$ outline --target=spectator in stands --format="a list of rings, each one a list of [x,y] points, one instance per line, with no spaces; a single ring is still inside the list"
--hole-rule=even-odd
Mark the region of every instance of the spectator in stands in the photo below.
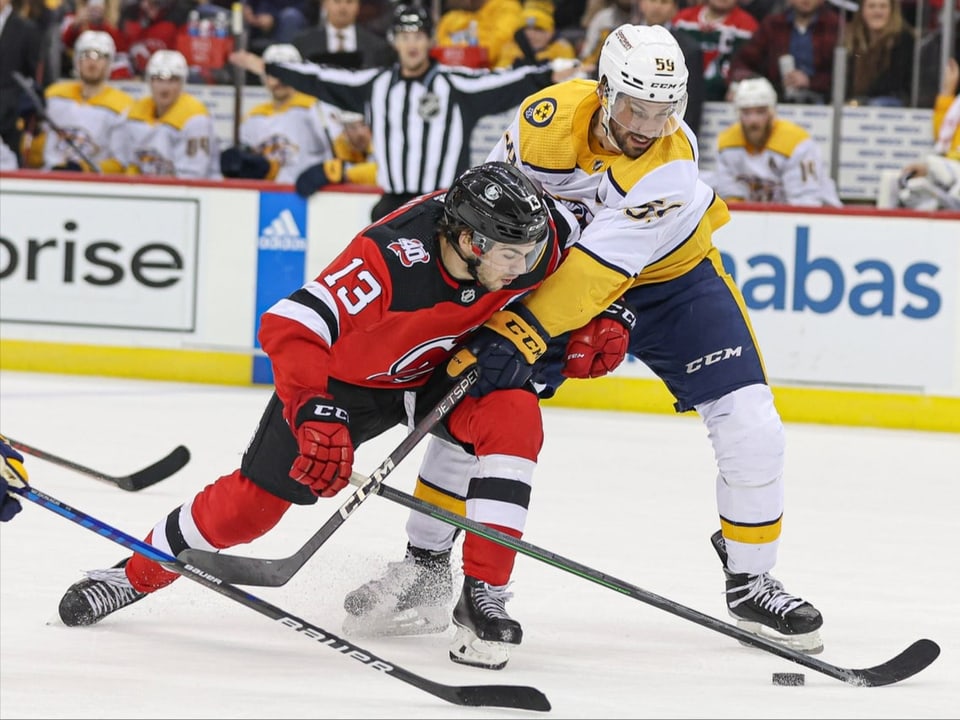
[[[786,5],[786,0],[738,0],[738,5],[752,16],[758,23],[762,22],[764,18],[771,14],[784,10]]]
[[[624,23],[638,23],[641,19],[638,9],[634,6],[634,0],[614,0],[608,6],[595,11],[587,25],[579,56],[585,66],[596,67],[603,44],[610,32]]]
[[[335,119],[343,129],[342,133],[334,139],[334,158],[306,169],[297,179],[295,185],[297,193],[304,197],[308,197],[320,189],[332,184],[348,184],[376,186],[377,166],[373,152],[371,130],[362,114],[339,110],[334,113]]]
[[[158,50],[150,58],[144,70],[151,94],[134,102],[129,111],[121,133],[118,156],[128,175],[165,176],[184,178],[219,178],[219,145],[210,113],[202,102],[183,90],[189,71],[186,59],[180,52],[172,50]]]
[[[703,67],[705,86],[705,101],[724,101],[727,97],[729,72],[732,58],[738,49],[750,39],[759,27],[758,23],[752,15],[737,4],[737,0],[706,0],[705,4],[689,6],[679,10],[673,20],[673,27],[686,32],[697,41],[703,54]]]
[[[881,208],[901,207],[922,210],[936,210],[943,209],[960,211],[960,96],[957,89],[960,84],[960,66],[955,58],[950,58],[944,68],[940,93],[936,98],[933,115],[934,152],[928,155],[923,162],[909,164],[900,171],[885,171],[881,173],[877,204]]]
[[[909,104],[914,50],[914,33],[906,24],[901,13],[900,0],[863,0],[846,28],[844,40],[847,52],[846,99],[856,104],[879,105],[901,107]]]
[[[271,95],[271,100],[254,107],[247,115],[240,127],[240,146],[224,149],[220,159],[221,172],[226,177],[269,180],[292,185],[304,169],[333,158],[333,140],[339,129],[329,127],[325,111],[315,98],[296,91],[291,87],[270,76],[263,76],[263,83]],[[293,44],[275,44],[268,46],[262,55],[264,62],[302,63],[302,58]]]
[[[521,3],[517,0],[456,0],[447,4],[450,8],[440,16],[436,29],[435,39],[437,48],[468,46],[476,46],[485,49],[487,54],[486,67],[499,67],[501,54],[513,38],[515,33],[523,24]]]
[[[733,95],[735,83],[741,79],[757,75],[765,77],[776,86],[780,102],[819,104],[827,102],[831,94],[834,51],[838,40],[839,17],[833,9],[824,5],[824,0],[790,0],[787,11],[769,14],[749,41],[737,51],[731,62],[729,98]]]
[[[21,106],[22,89],[14,79],[13,73],[17,72],[30,79],[36,76],[40,50],[40,34],[36,25],[18,13],[10,0],[0,0],[0,140],[7,148],[9,152],[5,152],[8,165],[10,152],[19,159],[22,133]]]
[[[685,32],[672,27],[672,21],[678,11],[677,0],[639,0],[639,9],[644,19],[641,24],[665,26],[675,38],[682,51],[688,72],[687,87],[688,100],[683,119],[696,135],[699,135],[705,96],[705,87],[703,71],[703,55],[700,47],[696,40]]]
[[[842,207],[835,185],[824,164],[818,145],[802,127],[776,116],[777,94],[768,79],[758,77],[742,80],[738,85],[733,103],[740,119],[718,135],[717,170],[712,184],[716,192],[729,203],[738,201],[779,203],[793,205]]]
[[[242,10],[245,24],[250,31],[249,41],[251,48],[256,50],[268,44],[290,44],[295,36],[307,27],[306,8],[306,0],[245,0]]]
[[[186,23],[192,4],[192,0],[139,0],[125,6],[121,13],[120,29],[136,75],[143,76],[148,60],[154,52],[163,49],[172,50],[176,49],[176,39],[179,31]]]
[[[66,16],[62,25],[61,41],[66,59],[64,66],[67,75],[76,70],[75,44],[81,33],[90,30],[108,33],[112,39],[116,49],[110,75],[111,79],[126,79],[132,77],[132,71],[126,51],[126,41],[118,26],[120,10],[120,0],[78,0],[75,13]]]
[[[360,5],[359,0],[322,0],[322,6],[313,5],[314,10],[307,20],[314,15],[318,6],[321,10],[318,24],[294,36],[292,42],[305,60],[317,63],[335,65],[357,69],[388,65],[396,59],[395,52],[385,39],[357,24]]]
[[[40,159],[36,164],[47,170],[65,170],[91,172],[119,173],[124,169],[116,157],[120,133],[128,111],[134,101],[130,95],[107,84],[116,51],[113,37],[104,31],[86,30],[75,41],[75,59],[77,80],[66,80],[52,84],[45,90],[46,114],[53,125],[47,122],[42,125],[43,132],[35,138],[31,146],[30,155]]]
[[[522,17],[523,26],[515,32],[513,39],[503,47],[496,67],[511,67],[527,64],[534,64],[560,58],[577,59],[575,49],[566,39],[556,37],[554,19],[549,5],[545,6],[531,2],[524,6]]]

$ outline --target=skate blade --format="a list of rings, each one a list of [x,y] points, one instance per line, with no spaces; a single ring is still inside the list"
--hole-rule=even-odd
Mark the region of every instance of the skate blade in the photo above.
[[[818,629],[807,634],[787,635],[778,632],[760,623],[738,620],[736,625],[742,630],[775,642],[783,646],[802,653],[812,655],[821,653],[824,648]],[[742,646],[750,647],[749,643],[739,641]]]
[[[473,631],[465,627],[459,626],[450,647],[449,656],[452,662],[480,668],[494,670],[500,670],[507,664],[513,644],[483,640],[477,637]]]
[[[357,616],[348,614],[343,622],[342,628],[344,633],[359,638],[365,638],[399,636],[410,636],[439,633],[446,630],[450,623],[450,613],[444,606],[412,608],[401,612],[375,613]]]

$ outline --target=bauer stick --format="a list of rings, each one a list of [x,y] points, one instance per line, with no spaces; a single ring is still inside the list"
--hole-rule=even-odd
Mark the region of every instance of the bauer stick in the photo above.
[[[176,558],[93,517],[86,514],[31,486],[10,488],[15,492],[28,500],[64,517],[175,572],[257,612],[312,641],[315,646],[319,644],[366,667],[399,680],[452,704],[464,706],[482,706],[505,707],[548,712],[552,707],[545,695],[535,688],[527,686],[499,685],[449,686],[430,680],[387,661],[352,643],[226,582],[206,571],[180,561]]]
[[[65,141],[81,160],[87,163],[95,173],[102,173],[99,166],[81,150],[68,133],[61,128],[50,118],[45,109],[43,102],[34,90],[33,83],[26,77],[17,71],[13,71],[12,76],[34,106],[41,119],[46,122],[55,133]]]
[[[376,481],[374,492],[382,497],[537,560],[593,582],[754,647],[855,686],[869,687],[893,684],[917,674],[933,662],[940,653],[939,645],[928,639],[917,640],[897,656],[871,668],[855,669],[836,666],[741,629],[737,626],[717,619],[565,557],[449,511]],[[201,567],[215,567],[216,554],[194,551],[191,560]],[[286,563],[291,559],[277,561],[236,558],[253,564],[264,563],[262,573],[269,574],[273,562]],[[365,487],[375,481],[355,472],[350,483]],[[258,573],[254,566],[247,570],[252,575]]]
[[[443,418],[452,411],[479,377],[479,370],[474,366],[469,369],[447,393],[427,416],[425,416],[369,477],[361,475],[363,482],[341,507],[307,542],[302,548],[289,557],[277,560],[260,559],[216,553],[197,549],[186,549],[178,554],[179,559],[210,571],[228,582],[244,585],[269,586],[280,586],[288,582],[331,536],[366,499],[377,492],[383,480]]]
[[[114,485],[124,490],[134,492],[155,484],[174,474],[184,467],[190,460],[189,450],[185,446],[180,445],[163,458],[144,468],[129,475],[121,476],[111,476],[15,440],[4,435],[12,447],[27,454]]]

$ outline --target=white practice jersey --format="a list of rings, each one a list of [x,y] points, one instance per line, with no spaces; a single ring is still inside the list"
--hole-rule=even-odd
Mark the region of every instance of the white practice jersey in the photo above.
[[[340,125],[328,125],[331,121],[318,100],[302,93],[295,94],[279,108],[272,101],[254,107],[241,124],[240,141],[270,161],[270,173],[267,178],[279,183],[292,184],[304,169],[333,158],[332,139],[341,132]]]
[[[710,187],[698,179],[696,137],[682,121],[636,160],[595,147],[590,141],[590,120],[599,107],[595,81],[572,80],[548,88],[526,99],[488,159],[514,163],[577,216],[583,229],[581,236],[560,269],[537,293],[535,314],[551,336],[583,325],[633,285],[660,282],[678,277],[699,263],[712,248],[711,233],[729,218],[726,208]],[[578,286],[577,295],[592,301],[579,303],[554,302],[544,288],[557,286],[568,275]]]
[[[768,143],[760,152],[749,147],[739,122],[724,130],[718,138],[717,170],[714,176],[714,188],[723,199],[807,206],[842,206],[835,184],[824,164],[818,145],[801,126],[776,117]]]
[[[219,143],[214,131],[213,121],[206,107],[201,101],[184,92],[161,118],[156,117],[156,107],[151,96],[136,101],[130,110],[122,132],[122,141],[118,156],[128,174],[203,179],[218,179],[222,177],[219,168]]]
[[[83,86],[80,81],[63,81],[51,85],[45,92],[46,112],[50,119],[88,159],[104,172],[119,172],[121,168],[115,159],[120,131],[125,121],[127,112],[134,102],[130,95],[114,87],[104,86],[96,95],[85,99],[82,94]],[[43,123],[46,136],[43,155],[43,167],[48,170],[72,162],[85,165],[84,161],[66,138],[55,132],[48,123]]]

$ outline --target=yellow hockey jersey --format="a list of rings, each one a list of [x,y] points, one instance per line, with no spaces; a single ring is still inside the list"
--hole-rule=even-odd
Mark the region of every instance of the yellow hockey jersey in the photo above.
[[[119,134],[129,109],[134,101],[130,95],[114,87],[105,86],[95,95],[89,98],[83,98],[83,84],[79,81],[72,80],[54,83],[45,90],[46,112],[50,120],[62,131],[63,135],[53,131],[49,123],[42,124],[45,137],[43,144],[43,168],[48,170],[73,162],[81,165],[87,170],[92,170],[71,145],[67,138],[90,160],[103,172],[121,172],[122,168],[116,157]]]
[[[304,169],[333,158],[332,139],[339,131],[339,126],[329,127],[323,108],[318,100],[310,96],[297,92],[279,108],[272,101],[258,105],[249,112],[240,129],[240,141],[270,161],[270,169],[267,179],[292,185]]]
[[[718,194],[726,200],[778,203],[807,206],[842,206],[834,183],[823,161],[818,145],[802,127],[785,119],[775,118],[770,137],[762,150],[756,151],[748,145],[741,124],[737,122],[723,131],[718,138],[717,170],[715,175],[714,186]]]
[[[513,162],[574,214],[584,229],[558,270],[523,301],[552,337],[584,325],[632,286],[669,280],[686,273],[712,252],[716,258],[711,232],[730,220],[726,206],[698,176],[696,136],[679,120],[638,159],[629,159],[621,154],[605,152],[591,137],[591,120],[600,107],[596,81],[572,80],[545,89],[527,98],[487,159]]]
[[[127,121],[124,125],[118,156],[128,175],[168,176],[196,179],[218,179],[222,177],[219,168],[219,142],[215,133],[212,119],[205,105],[199,99],[183,92],[162,117],[156,117],[156,105],[150,96],[137,100],[130,109]]]

